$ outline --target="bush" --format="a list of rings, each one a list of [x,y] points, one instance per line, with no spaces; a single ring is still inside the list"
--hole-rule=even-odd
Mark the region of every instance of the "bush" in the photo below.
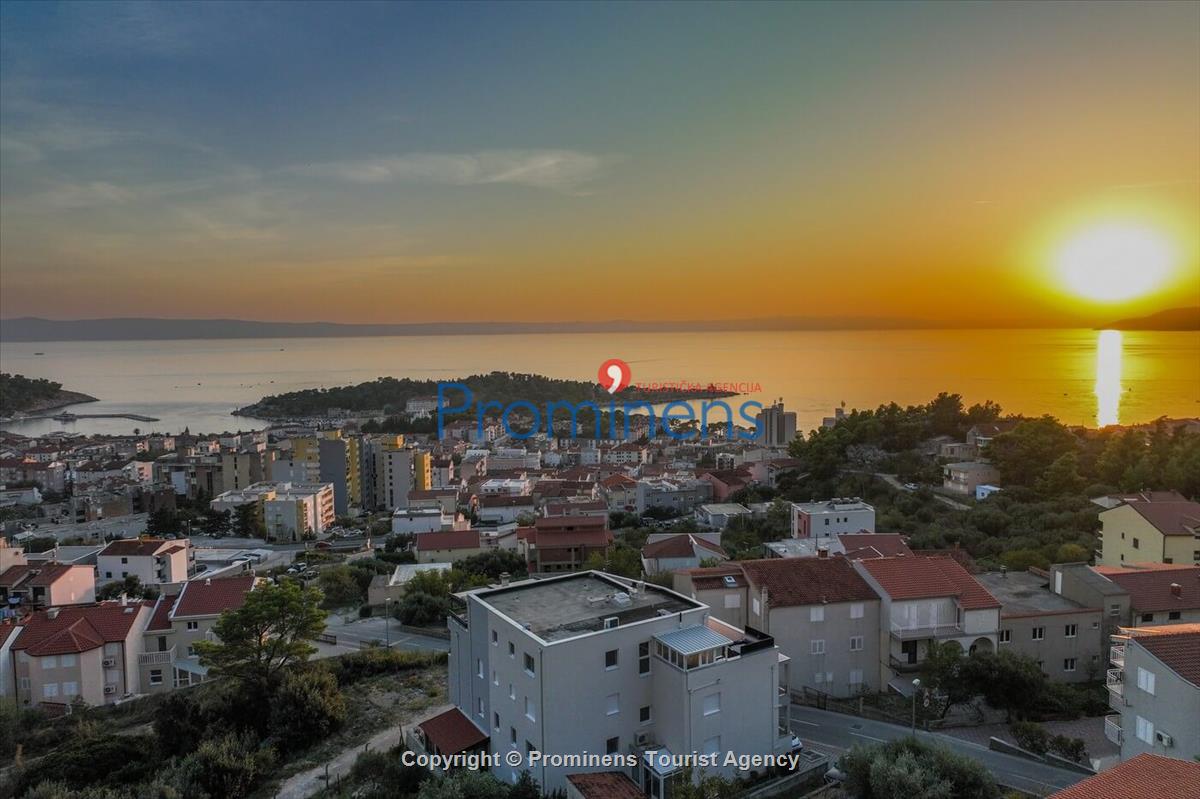
[[[999,799],[1000,793],[994,779],[982,764],[970,758],[907,736],[870,747],[855,747],[838,761],[838,766],[846,775],[845,790],[848,795],[864,799],[957,799],[964,796],[973,799]]]
[[[1083,762],[1087,756],[1086,744],[1082,739],[1069,737],[1061,735],[1054,735],[1049,742],[1049,750],[1056,754],[1077,763]]]
[[[350,781],[355,787],[353,794],[358,799],[392,799],[396,797],[410,796],[417,792],[422,782],[432,777],[432,773],[426,769],[418,766],[405,766],[401,764],[401,757],[406,748],[402,744],[385,753],[370,751],[362,753],[356,760],[350,774]]]
[[[1026,721],[1017,721],[1010,725],[1010,730],[1017,745],[1028,751],[1042,756],[1049,750],[1049,736],[1045,729],[1038,723]]]
[[[167,780],[178,787],[188,797],[210,797],[214,799],[241,799],[249,795],[275,764],[275,753],[269,748],[260,748],[252,735],[238,735],[230,733],[220,738],[204,740],[195,752],[183,758],[167,776]]]
[[[415,626],[430,626],[444,622],[450,609],[450,604],[448,598],[421,592],[414,592],[410,591],[399,604],[394,615],[404,624]]]
[[[44,782],[60,782],[71,789],[129,784],[149,779],[156,769],[158,763],[154,736],[148,735],[126,735],[102,736],[82,735],[75,738],[57,750],[52,757],[42,758],[19,775],[16,781],[15,795],[20,795],[30,788]]]
[[[271,737],[285,753],[300,750],[327,737],[344,724],[347,715],[346,706],[336,678],[329,670],[320,667],[287,671],[271,701],[269,730]]]
[[[445,663],[447,659],[446,653],[420,653],[380,648],[372,648],[324,661],[321,666],[332,674],[341,688],[380,674],[396,674],[427,668],[431,665]]]

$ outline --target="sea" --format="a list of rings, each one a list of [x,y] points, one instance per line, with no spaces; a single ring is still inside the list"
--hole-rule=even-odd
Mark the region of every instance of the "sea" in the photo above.
[[[780,400],[797,415],[801,431],[815,428],[838,407],[863,409],[894,401],[902,405],[927,402],[940,392],[959,392],[968,404],[992,399],[1008,412],[1032,415],[1051,414],[1065,423],[1092,426],[1144,423],[1159,417],[1200,417],[1200,332],[1049,330],[902,330],[607,333],[141,341],[0,342],[0,371],[51,379],[101,400],[65,409],[78,414],[131,413],[158,419],[154,422],[112,419],[2,421],[0,428],[30,436],[63,429],[80,433],[221,432],[264,428],[268,422],[230,414],[270,394],[308,388],[347,385],[387,376],[445,380],[498,370],[593,382],[601,363],[615,357],[629,363],[634,384],[730,385],[750,399],[767,404]]]

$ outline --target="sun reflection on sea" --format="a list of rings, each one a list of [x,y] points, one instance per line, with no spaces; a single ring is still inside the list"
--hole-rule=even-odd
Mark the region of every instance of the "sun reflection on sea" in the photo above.
[[[1122,369],[1122,332],[1114,330],[1099,331],[1097,342],[1096,377],[1094,392],[1097,398],[1097,424],[1101,427],[1119,424],[1119,409],[1122,391],[1121,381]]]

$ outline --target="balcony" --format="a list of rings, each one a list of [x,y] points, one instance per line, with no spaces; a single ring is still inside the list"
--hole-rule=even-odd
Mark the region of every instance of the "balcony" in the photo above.
[[[139,665],[159,665],[170,664],[174,662],[176,649],[173,645],[170,649],[164,651],[144,652],[139,654],[138,661]]]
[[[891,637],[901,641],[917,639],[942,638],[951,638],[963,635],[962,625],[958,623],[914,625],[903,625],[891,623]]]
[[[1123,669],[1124,665],[1125,651],[1125,645],[1115,645],[1110,647],[1110,660],[1113,665]]]
[[[1106,682],[1106,686],[1109,692],[1110,702],[1110,707],[1119,708],[1124,705],[1124,670],[1119,668],[1107,670]]]
[[[1119,746],[1122,742],[1123,738],[1123,732],[1120,724],[1121,720],[1120,714],[1113,714],[1105,717],[1104,730],[1106,739]]]
[[[913,663],[908,662],[908,660],[899,658],[894,655],[889,655],[889,664],[894,671],[901,674],[913,673],[919,671],[922,667],[922,662],[918,661]]]

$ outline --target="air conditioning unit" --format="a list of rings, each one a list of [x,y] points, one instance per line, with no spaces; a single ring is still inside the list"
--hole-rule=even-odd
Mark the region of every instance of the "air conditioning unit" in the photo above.
[[[106,668],[113,667],[116,665],[116,658],[104,658],[102,661],[102,666]]]
[[[104,694],[108,695],[117,694],[117,685],[104,685]]]
[[[1155,733],[1156,741],[1166,747],[1173,747],[1173,739],[1171,735],[1160,731]]]
[[[641,732],[637,732],[635,736],[635,745],[640,746],[644,746],[649,744],[652,742],[653,738],[652,734],[646,730]]]
[[[603,619],[603,629],[611,629],[616,628],[619,624],[619,617],[607,617]]]

